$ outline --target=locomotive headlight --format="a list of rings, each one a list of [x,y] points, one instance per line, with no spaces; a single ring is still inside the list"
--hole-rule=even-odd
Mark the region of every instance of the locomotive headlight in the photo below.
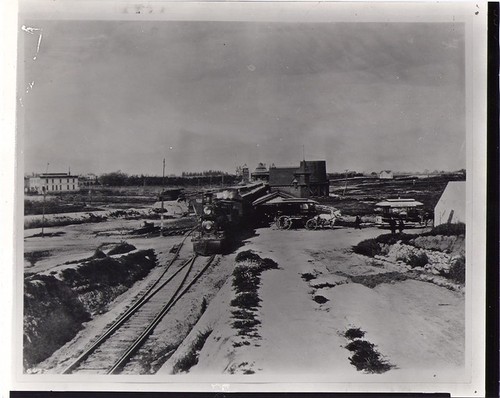
[[[202,228],[207,231],[211,231],[214,227],[214,223],[211,221],[203,221],[202,224]]]
[[[207,206],[205,206],[203,210],[204,214],[208,216],[212,214],[213,213],[213,209],[211,207]]]

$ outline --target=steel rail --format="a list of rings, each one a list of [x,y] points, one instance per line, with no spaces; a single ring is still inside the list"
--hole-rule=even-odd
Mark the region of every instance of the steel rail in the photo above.
[[[184,262],[178,270],[158,287],[154,292],[153,289],[159,284],[161,280],[171,267],[177,258],[184,243],[187,238],[193,231],[193,228],[184,238],[181,242],[174,255],[167,265],[165,269],[157,279],[144,293],[135,303],[116,319],[115,321],[100,337],[62,372],[62,374],[69,374],[78,367],[80,363],[90,356],[95,350],[117,330],[140,308],[155,295],[168,283],[183,269],[193,260],[193,257]]]
[[[138,338],[130,346],[113,366],[108,370],[107,374],[115,374],[124,367],[129,360],[143,344],[162,319],[179,300],[196,282],[212,263],[216,256],[212,255],[207,261],[205,265],[196,275],[186,287],[177,296],[178,290],[173,296]],[[182,287],[183,283],[179,286]]]

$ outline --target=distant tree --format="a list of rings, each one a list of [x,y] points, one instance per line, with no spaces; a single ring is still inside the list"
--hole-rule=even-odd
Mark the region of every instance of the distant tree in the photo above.
[[[99,181],[102,185],[109,186],[122,186],[127,185],[128,181],[128,175],[120,170],[117,170],[119,171],[103,174],[99,176]]]

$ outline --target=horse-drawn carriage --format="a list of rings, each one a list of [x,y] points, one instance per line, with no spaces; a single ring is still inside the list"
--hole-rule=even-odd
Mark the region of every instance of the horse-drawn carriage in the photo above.
[[[303,227],[309,230],[313,230],[321,228],[333,228],[335,224],[336,219],[340,217],[340,212],[333,208],[321,205],[316,202],[309,199],[302,199],[301,201],[297,200],[294,201],[294,206],[285,207],[277,213],[276,220],[276,226],[280,229],[289,229],[293,226],[298,228]]]

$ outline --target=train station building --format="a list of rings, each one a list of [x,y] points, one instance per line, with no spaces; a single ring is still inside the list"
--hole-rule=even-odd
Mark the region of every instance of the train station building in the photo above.
[[[269,169],[269,184],[271,192],[276,191],[286,192],[296,197],[303,198],[329,196],[329,182],[326,171],[326,161],[322,160],[308,161],[302,160],[299,167],[279,167],[271,166]]]

